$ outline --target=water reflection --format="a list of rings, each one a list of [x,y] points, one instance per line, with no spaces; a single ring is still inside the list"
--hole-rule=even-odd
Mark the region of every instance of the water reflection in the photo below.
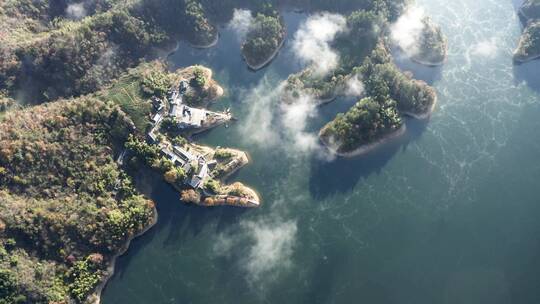
[[[353,189],[361,180],[366,178],[372,174],[377,174],[398,152],[406,150],[409,144],[419,139],[427,127],[428,121],[424,121],[409,119],[406,122],[407,131],[403,136],[385,143],[372,151],[364,155],[352,158],[338,158],[330,162],[322,161],[314,156],[311,161],[310,192],[315,199],[324,199],[338,193],[347,193]]]
[[[528,87],[529,87],[536,92],[540,94],[540,60],[536,60],[523,64],[514,66],[513,71],[515,80],[515,84],[526,83]]]
[[[441,79],[444,66],[430,67],[416,63],[406,56],[403,52],[396,48],[392,48],[391,52],[394,59],[394,63],[403,71],[412,73],[413,78],[425,81],[428,85],[433,85]]]

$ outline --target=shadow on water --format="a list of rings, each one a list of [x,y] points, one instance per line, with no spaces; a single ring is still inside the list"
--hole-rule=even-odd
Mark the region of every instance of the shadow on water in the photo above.
[[[394,61],[394,62],[399,69],[403,71],[412,73],[413,78],[425,81],[427,84],[432,85],[437,82],[442,78],[442,72],[444,65],[442,66],[430,67],[423,65],[417,63],[408,58],[403,52],[395,48],[394,47],[391,51]]]
[[[539,74],[540,68],[540,60],[536,60],[523,64],[519,65],[515,65],[513,69],[515,84],[525,83],[533,90],[538,93],[540,93],[540,78]]]
[[[284,11],[282,13],[287,29],[288,36],[282,48],[274,59],[267,66],[256,72],[250,69],[246,64],[241,54],[241,42],[238,35],[232,27],[225,25],[220,26],[218,43],[213,47],[206,49],[197,49],[184,42],[180,42],[177,49],[166,57],[169,64],[169,68],[173,70],[179,68],[198,64],[206,66],[212,69],[216,78],[230,90],[240,86],[241,88],[259,83],[269,69],[278,74],[285,79],[288,75],[301,69],[302,65],[295,60],[291,60],[294,56],[290,41],[291,37],[298,29],[302,21],[307,18],[307,14],[301,13]]]
[[[164,239],[161,243],[163,248],[183,246],[184,241],[201,233],[208,224],[215,225],[215,231],[220,231],[225,229],[232,224],[239,221],[239,218],[248,211],[247,209],[226,207],[207,208],[193,205],[186,204],[180,201],[180,195],[174,188],[163,181],[155,174],[145,172],[144,174],[140,174],[136,181],[137,187],[144,193],[146,189],[151,189],[151,193],[145,192],[155,203],[158,213],[158,223],[142,236],[133,240],[128,251],[117,260],[115,272],[115,277],[121,279],[123,276],[123,271],[127,269],[133,257],[137,256],[138,252],[150,244],[160,244],[153,239],[159,235],[165,235]]]
[[[519,11],[519,10],[523,4],[524,4],[525,0],[512,0],[512,4],[515,10],[518,11]]]
[[[387,142],[374,150],[362,156],[351,158],[344,158],[340,157],[334,160],[329,162],[321,160],[317,157],[313,157],[311,161],[311,173],[309,185],[311,195],[315,198],[319,199],[323,199],[338,193],[346,193],[352,190],[361,179],[365,178],[374,173],[379,173],[384,166],[400,151],[405,151],[410,143],[420,138],[426,128],[429,121],[423,121],[411,119],[407,119],[406,123],[407,129],[404,135],[394,140]]]

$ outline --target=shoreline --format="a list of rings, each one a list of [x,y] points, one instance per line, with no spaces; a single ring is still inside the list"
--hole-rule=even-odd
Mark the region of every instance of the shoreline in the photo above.
[[[407,116],[418,120],[424,120],[429,119],[434,111],[436,106],[438,102],[438,96],[436,96],[432,104],[428,110],[424,112],[419,114],[407,111],[400,111],[400,112],[403,116]]]
[[[333,154],[340,157],[349,158],[360,156],[364,155],[380,147],[380,146],[405,134],[407,128],[404,123],[400,128],[396,130],[385,135],[379,139],[373,142],[368,144],[364,144],[350,152],[339,152],[329,143],[325,140],[319,135],[319,139],[326,148]]]
[[[514,57],[513,60],[515,64],[519,65],[527,63],[540,59],[540,54],[538,54],[531,57],[529,57],[525,59],[519,59]]]
[[[415,63],[423,65],[429,67],[438,67],[443,65],[446,63],[448,58],[448,54],[445,54],[444,59],[438,62],[432,62],[424,61],[420,59],[412,57],[409,59]]]
[[[525,58],[520,58],[516,57],[518,51],[523,43],[524,35],[524,33],[522,33],[518,42],[518,45],[516,49],[514,50],[512,59],[514,63],[515,64],[519,65],[527,63],[535,60],[540,59],[540,54],[532,55],[534,56],[529,56]]]
[[[243,157],[241,157],[242,162],[232,170],[218,178],[221,182],[225,182],[229,177],[238,171],[242,168],[248,165],[251,161],[251,159],[248,153],[244,151],[239,150],[230,148],[225,148],[228,150],[232,151],[238,155],[242,154]]]
[[[334,91],[332,95],[332,96],[325,98],[316,98],[316,105],[317,107],[321,107],[326,105],[332,102],[336,99],[338,98],[339,94],[338,94]]]
[[[521,65],[535,60],[540,59],[540,54],[533,55],[525,58],[520,58],[516,57],[517,54],[523,44],[524,40],[524,34],[528,27],[533,25],[533,23],[539,22],[540,19],[536,19],[529,17],[525,14],[523,10],[523,6],[522,5],[518,11],[518,17],[522,18],[523,23],[523,27],[524,27],[521,34],[516,48],[513,53],[513,57],[512,59],[514,64]]]
[[[316,107],[321,107],[326,105],[327,104],[332,102],[339,97],[343,95],[344,94],[337,93],[335,89],[330,97],[322,98],[314,96],[313,96],[308,93],[305,93],[313,97],[313,103],[314,103]],[[289,92],[285,92],[283,94],[282,92],[280,99],[280,103],[287,104],[293,104],[294,99]],[[306,91],[302,88],[302,92]]]
[[[394,50],[400,53],[399,55],[401,55],[406,58],[417,64],[423,65],[429,67],[438,67],[443,65],[447,62],[448,58],[448,43],[446,43],[445,49],[444,56],[443,60],[436,62],[431,62],[420,59],[422,58],[418,58],[415,56],[411,56],[407,54],[407,53],[401,46],[397,45],[391,46],[391,54],[393,49]]]
[[[287,33],[285,32],[280,43],[270,56],[264,61],[261,64],[255,65],[250,64],[245,55],[242,52],[242,56],[248,67],[250,69],[253,71],[256,71],[261,69],[265,67],[273,61],[277,56],[282,48],[284,44],[286,39]]]
[[[101,299],[102,293],[107,285],[110,279],[114,276],[115,272],[116,262],[119,257],[125,254],[128,250],[133,240],[143,235],[147,232],[157,224],[159,215],[156,207],[153,208],[154,216],[152,220],[144,229],[130,237],[125,244],[120,250],[120,251],[111,258],[111,262],[107,268],[107,273],[100,284],[96,287],[94,291],[88,298],[92,304],[101,304]]]
[[[213,47],[218,44],[219,38],[219,33],[216,29],[216,36],[213,41],[205,45],[201,45],[194,43],[191,42],[187,40],[186,41],[192,48],[203,49],[205,49]]]
[[[196,136],[209,131],[213,129],[226,124],[230,122],[233,119],[228,119],[230,120],[225,120],[212,124],[214,125],[198,128],[193,131],[189,132],[189,131],[185,133],[190,138],[194,136]]]

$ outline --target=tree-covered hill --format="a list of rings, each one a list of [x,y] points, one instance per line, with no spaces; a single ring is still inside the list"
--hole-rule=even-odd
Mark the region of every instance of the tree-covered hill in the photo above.
[[[91,97],[85,97],[78,100],[56,102],[41,106],[10,112],[0,122],[0,262],[1,285],[11,287],[2,291],[8,304],[25,298],[24,303],[65,303],[70,298],[82,301],[90,294],[106,274],[112,257],[119,252],[129,238],[149,225],[155,217],[153,203],[137,194],[128,176],[121,171],[113,159],[115,143],[124,141],[133,126],[128,117],[114,104],[108,104]]]

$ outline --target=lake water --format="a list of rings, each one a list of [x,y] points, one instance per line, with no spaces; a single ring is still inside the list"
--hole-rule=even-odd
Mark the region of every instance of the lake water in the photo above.
[[[230,107],[240,121],[200,136],[199,140],[206,144],[236,147],[249,152],[253,162],[231,178],[257,188],[263,198],[262,208],[251,210],[224,208],[206,209],[182,204],[174,190],[159,180],[142,177],[140,182],[158,204],[159,223],[146,234],[133,242],[127,254],[118,260],[116,272],[103,294],[103,303],[427,303],[540,303],[540,144],[540,61],[514,68],[511,57],[522,29],[514,11],[519,3],[508,0],[422,0],[418,2],[441,26],[450,41],[448,64],[439,69],[423,68],[398,58],[399,65],[432,84],[440,94],[437,108],[429,124],[408,120],[406,136],[362,158],[329,160],[311,142],[319,127],[355,102],[350,98],[342,98],[320,110],[308,109],[307,123],[276,105],[274,93],[279,82],[301,68],[292,55],[290,41],[270,66],[255,73],[248,70],[241,59],[238,38],[231,29],[222,29],[219,45],[207,50],[194,50],[183,44],[170,59],[172,67],[202,64],[212,68],[216,78],[227,90],[228,95],[215,105],[216,110]],[[288,12],[285,17],[290,39],[305,16]]]

